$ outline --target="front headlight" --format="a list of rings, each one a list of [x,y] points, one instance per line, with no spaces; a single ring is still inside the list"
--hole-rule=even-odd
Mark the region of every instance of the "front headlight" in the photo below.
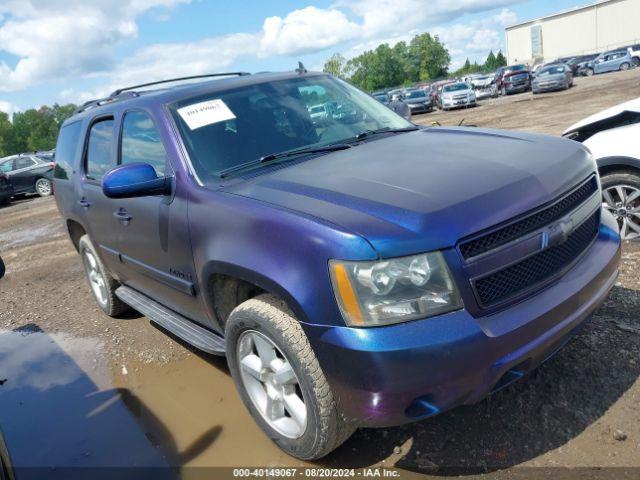
[[[459,293],[441,253],[434,252],[418,255],[387,260],[355,262],[333,260],[329,262],[330,276],[339,307],[346,323],[351,326],[363,327],[385,325],[433,316],[462,308],[462,303]]]

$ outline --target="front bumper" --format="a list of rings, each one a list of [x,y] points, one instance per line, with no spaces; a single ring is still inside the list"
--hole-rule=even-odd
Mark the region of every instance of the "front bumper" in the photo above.
[[[555,81],[554,82],[536,83],[532,84],[532,90],[539,92],[558,90],[563,89],[565,85],[563,82]]]
[[[442,99],[442,108],[462,108],[475,105],[476,103],[476,98],[468,98],[464,99],[458,99],[448,100]]]
[[[417,113],[426,113],[430,112],[434,109],[433,108],[431,104],[408,104],[411,112],[412,114]]]
[[[505,85],[505,89],[507,94],[514,93],[518,93],[528,91],[531,86],[532,85],[528,82],[521,84],[512,84],[508,86]]]
[[[0,186],[0,202],[6,201],[6,200],[10,198],[14,195],[14,191],[12,186],[9,184],[5,185],[7,186]]]
[[[460,405],[473,403],[528,373],[556,352],[604,300],[617,279],[620,254],[620,242],[615,221],[610,214],[604,213],[598,237],[581,260],[556,283],[516,305],[487,317],[475,318],[463,310],[424,320],[369,329],[302,324],[332,389],[340,409],[346,417],[362,426],[376,427],[397,425],[425,418]]]

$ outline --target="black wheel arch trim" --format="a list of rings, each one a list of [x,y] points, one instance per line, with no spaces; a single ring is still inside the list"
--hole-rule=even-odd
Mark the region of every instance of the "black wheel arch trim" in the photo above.
[[[296,299],[281,285],[268,277],[247,268],[234,264],[222,261],[209,261],[202,270],[202,279],[201,291],[205,291],[207,283],[212,276],[216,274],[223,274],[252,284],[260,288],[266,292],[276,295],[283,299],[295,315],[298,320],[303,323],[309,322],[303,309]],[[213,296],[208,291],[203,297],[208,313],[211,319],[216,319],[215,310],[213,300]]]
[[[611,156],[609,157],[603,157],[596,159],[596,161],[599,171],[606,170],[607,173],[617,169],[612,167],[618,167],[622,170],[629,167],[639,171],[640,174],[640,159],[632,157],[622,156]]]

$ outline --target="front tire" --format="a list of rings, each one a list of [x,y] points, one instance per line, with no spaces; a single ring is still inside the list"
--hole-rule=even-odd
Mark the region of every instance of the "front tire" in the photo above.
[[[87,278],[96,302],[103,312],[112,317],[118,316],[130,307],[123,302],[114,294],[119,285],[117,281],[110,275],[98,256],[87,234],[80,238],[78,246]]]
[[[608,210],[616,217],[620,230],[620,235],[623,240],[640,240],[640,177],[632,172],[619,171],[602,176],[601,180],[603,196],[603,207]]]
[[[37,194],[42,197],[46,197],[51,195],[53,191],[52,188],[52,184],[50,180],[46,178],[39,178],[35,183],[34,187]]]
[[[594,70],[590,68],[587,68],[585,71],[585,75],[588,77],[590,77],[594,75]]]
[[[344,421],[337,407],[332,392],[305,334],[296,318],[283,301],[267,293],[246,301],[234,309],[228,319],[225,332],[229,368],[244,404],[263,431],[286,453],[303,460],[311,460],[323,457],[343,443],[356,428]]]

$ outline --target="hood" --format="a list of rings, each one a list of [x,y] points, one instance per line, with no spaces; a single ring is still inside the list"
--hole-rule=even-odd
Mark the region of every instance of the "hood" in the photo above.
[[[489,77],[485,79],[473,79],[471,80],[471,84],[476,87],[485,87],[490,86],[493,81],[493,77]]]
[[[640,114],[640,97],[633,100],[625,102],[601,111],[590,116],[570,126],[563,134],[564,135],[581,129],[592,124],[602,121],[620,114],[626,111],[639,112]]]
[[[409,104],[416,103],[430,103],[431,101],[430,97],[428,95],[424,97],[414,98],[406,98],[405,97],[404,102]]]
[[[524,70],[520,70],[518,71],[514,71],[505,73],[503,77],[505,79],[506,79],[518,76],[529,76],[531,72]]]
[[[341,226],[367,239],[382,257],[392,257],[453,246],[461,238],[519,215],[555,198],[588,176],[596,167],[581,144],[560,138],[473,128],[450,128],[436,127],[377,139],[346,150],[335,152],[266,172],[248,175],[245,180],[222,187],[224,191],[269,203]]]
[[[474,93],[475,93],[473,89],[464,89],[466,90],[446,91],[448,92],[443,91],[441,96],[451,96],[464,95],[468,95]]]

